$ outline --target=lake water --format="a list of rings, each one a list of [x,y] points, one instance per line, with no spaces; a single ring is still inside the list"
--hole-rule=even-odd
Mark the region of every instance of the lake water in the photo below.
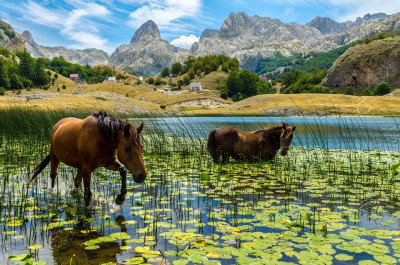
[[[259,117],[173,117],[171,118],[163,118],[139,119],[146,124],[146,129],[154,132],[154,130],[161,131],[166,134],[172,136],[203,138],[207,138],[209,131],[214,128],[222,126],[231,126],[242,130],[251,131],[262,129],[271,124],[277,124],[281,121],[285,121],[291,125],[296,127],[296,131],[293,142],[293,146],[303,146],[309,148],[347,149],[366,150],[377,150],[400,151],[399,137],[400,135],[400,118],[368,117]]]

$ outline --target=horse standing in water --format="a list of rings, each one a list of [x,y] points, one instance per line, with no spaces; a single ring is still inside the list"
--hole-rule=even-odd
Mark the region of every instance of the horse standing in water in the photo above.
[[[126,186],[126,177],[127,169],[131,172],[136,183],[141,183],[145,180],[147,175],[142,156],[142,145],[140,141],[140,134],[143,128],[143,123],[137,129],[130,123],[112,116],[108,116],[106,112],[96,112],[84,119],[72,118],[65,118],[59,121],[54,127],[52,131],[50,153],[32,172],[32,177],[30,181],[33,181],[42,170],[50,163],[51,167],[51,187],[54,188],[57,168],[60,162],[78,169],[75,179],[75,188],[79,188],[83,178],[84,188],[84,195],[86,206],[90,203],[92,193],[90,189],[91,174],[96,169],[103,166],[107,169],[120,172],[121,180],[121,190],[116,199],[116,203],[120,205],[124,202],[127,191]]]
[[[222,158],[222,162],[226,164],[229,160],[229,157],[239,160],[244,159],[261,158],[263,160],[273,160],[275,157],[278,150],[281,149],[281,155],[286,156],[293,138],[293,133],[297,126],[292,127],[288,124],[282,121],[282,128],[280,126],[264,130],[260,130],[253,132],[245,132],[232,127],[226,126],[211,130],[209,133],[207,145],[207,149],[215,162],[219,162],[220,155]]]

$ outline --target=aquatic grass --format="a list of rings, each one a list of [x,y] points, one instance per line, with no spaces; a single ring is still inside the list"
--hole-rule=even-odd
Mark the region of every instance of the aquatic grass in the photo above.
[[[357,262],[367,258],[381,262],[399,254],[395,243],[400,234],[396,229],[396,224],[387,221],[399,221],[396,211],[400,205],[396,199],[399,195],[398,177],[392,167],[398,165],[398,153],[385,151],[334,150],[294,147],[286,158],[278,156],[274,163],[256,162],[233,162],[227,165],[213,164],[205,150],[205,135],[198,137],[208,127],[196,124],[193,120],[176,118],[175,125],[168,124],[171,118],[155,117],[166,123],[161,126],[158,122],[151,123],[143,137],[145,148],[144,158],[149,172],[149,178],[145,184],[137,185],[129,180],[129,192],[121,213],[113,208],[113,199],[119,189],[119,175],[102,169],[95,172],[92,187],[95,191],[90,216],[86,216],[80,197],[71,195],[75,170],[65,166],[60,167],[55,194],[49,193],[47,179],[49,169],[45,170],[26,195],[26,188],[22,189],[28,173],[48,151],[48,140],[41,140],[28,134],[4,138],[0,156],[5,163],[0,165],[3,189],[1,193],[1,216],[5,219],[1,224],[0,233],[6,253],[19,254],[33,245],[54,246],[54,258],[62,263],[69,262],[75,253],[77,262],[84,262],[85,257],[78,254],[82,252],[86,255],[108,253],[118,257],[118,262],[137,262],[149,259],[129,250],[149,246],[151,250],[160,249],[169,262],[210,262],[215,259],[224,264],[258,262],[262,260],[311,263],[319,261],[326,264],[350,255]],[[316,136],[315,143],[329,141],[323,121],[319,116],[312,121],[318,125],[313,129]],[[353,130],[349,124],[341,124],[344,147],[355,148],[346,135]],[[108,237],[117,232],[121,237],[112,242],[97,242],[99,238]],[[16,244],[12,237],[20,235],[27,239]],[[363,243],[359,253],[349,246]],[[92,250],[86,249],[85,241],[97,246]],[[177,129],[183,133],[178,137],[170,133]],[[100,264],[113,261],[109,259],[96,262]],[[7,226],[7,224],[18,224],[22,219],[22,225]],[[370,136],[365,135],[369,142],[373,141]],[[52,257],[44,259],[53,263]],[[132,122],[141,122],[140,117]],[[373,242],[384,239],[384,243]],[[37,254],[35,260],[43,258]]]

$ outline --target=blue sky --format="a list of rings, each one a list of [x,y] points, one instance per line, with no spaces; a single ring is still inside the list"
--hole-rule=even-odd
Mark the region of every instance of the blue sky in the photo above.
[[[26,29],[32,33],[35,41],[41,45],[52,46],[63,46],[74,49],[93,48],[99,48],[111,53],[120,45],[129,43],[131,38],[138,27],[149,19],[154,20],[159,27],[162,37],[177,46],[188,47],[197,40],[204,28],[211,28],[218,29],[230,13],[243,11],[250,15],[257,15],[280,19],[284,22],[296,22],[304,24],[316,16],[329,17],[338,21],[353,20],[368,13],[384,12],[388,14],[400,12],[400,0],[247,0],[118,0],[99,0],[95,1],[73,0],[48,0],[44,1],[30,0],[19,1],[9,0],[0,0],[0,17],[13,26],[16,31],[20,33]]]

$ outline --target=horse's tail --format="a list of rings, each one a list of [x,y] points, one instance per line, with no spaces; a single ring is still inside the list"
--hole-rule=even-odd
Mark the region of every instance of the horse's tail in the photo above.
[[[32,174],[32,176],[30,180],[28,186],[39,174],[50,162],[50,155],[47,155],[41,163],[34,169],[33,170],[31,174]]]
[[[213,155],[216,150],[216,143],[215,139],[216,129],[214,129],[209,132],[209,134],[207,144],[207,149],[210,154]]]

